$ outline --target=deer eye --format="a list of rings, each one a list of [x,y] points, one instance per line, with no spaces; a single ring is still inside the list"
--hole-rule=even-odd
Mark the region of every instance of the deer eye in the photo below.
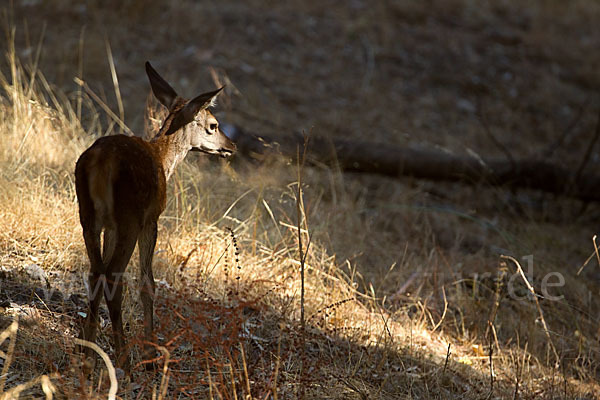
[[[216,131],[218,126],[216,123],[211,123],[209,126],[209,132],[212,133]]]

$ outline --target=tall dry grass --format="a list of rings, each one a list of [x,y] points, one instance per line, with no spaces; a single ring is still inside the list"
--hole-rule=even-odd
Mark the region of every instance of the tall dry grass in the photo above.
[[[73,182],[71,174],[76,156],[84,149],[85,136],[98,134],[98,125],[88,127],[87,133],[82,127],[70,103],[62,93],[54,90],[34,65],[24,66],[16,56],[13,39],[9,36],[7,58],[10,67],[8,74],[0,70],[0,84],[2,91],[0,117],[1,130],[0,163],[0,197],[2,204],[2,226],[0,240],[4,263],[9,265],[29,259],[51,268],[71,268],[82,260],[77,251],[83,250],[79,244]]]
[[[305,308],[308,324],[331,334],[353,337],[363,343],[376,343],[384,331],[394,332],[401,327],[355,301],[357,291],[351,276],[341,270],[320,244],[311,241],[305,210],[301,210],[300,233],[295,222],[297,195],[294,167],[279,166],[287,172],[263,182],[242,183],[240,177],[227,165],[187,162],[177,171],[169,187],[169,203],[161,222],[160,239],[155,260],[155,276],[159,282],[160,326],[176,338],[189,331],[190,319],[211,331],[220,327],[211,325],[212,318],[226,318],[232,332],[220,332],[226,337],[209,348],[195,333],[187,338],[187,343],[171,343],[170,350],[179,354],[179,365],[202,366],[205,359],[192,356],[200,352],[209,357],[206,374],[222,374],[227,368],[246,368],[238,350],[253,341],[267,343],[245,350],[257,360],[275,355],[264,349],[285,340],[284,349],[276,356],[287,358],[265,368],[263,376],[251,387],[248,376],[242,380],[242,393],[259,390],[275,393],[297,393],[296,382],[303,379],[294,360],[298,348],[300,297],[298,234],[311,246],[306,250]],[[93,397],[102,393],[102,372],[98,378],[98,389],[78,382],[74,361],[61,355],[72,351],[72,335],[77,333],[78,318],[67,297],[84,293],[83,282],[73,281],[66,285],[58,280],[84,277],[87,264],[78,220],[72,170],[78,155],[97,137],[103,134],[96,109],[91,99],[83,94],[72,102],[82,104],[88,123],[82,123],[70,99],[48,83],[34,65],[23,65],[16,55],[11,37],[7,57],[11,72],[0,76],[2,95],[0,127],[2,133],[0,210],[0,248],[8,282],[29,265],[36,264],[48,273],[47,286],[66,288],[61,307],[37,296],[48,315],[30,308],[27,303],[7,307],[21,321],[20,336],[12,336],[11,345],[17,341],[15,357],[6,360],[11,384],[25,384],[12,387],[35,392],[36,388],[61,397],[87,392]],[[216,379],[218,385],[201,386],[204,380],[197,377],[187,383],[153,383],[152,376],[142,390],[182,390],[193,382],[200,390],[235,396],[237,376]],[[131,262],[124,318],[134,340],[140,328],[136,284],[136,259]],[[205,315],[197,310],[183,321],[167,311],[178,310],[176,316],[185,315],[198,306],[203,306]],[[247,312],[256,313],[253,324],[239,319]],[[56,323],[56,306],[69,316]],[[109,346],[109,333],[105,329],[98,341]],[[311,356],[312,361],[304,361],[305,374],[309,373],[307,363],[319,363]],[[45,282],[30,282],[32,290]],[[4,396],[16,395],[17,389],[5,392]],[[279,377],[280,383],[273,386],[268,382]],[[189,346],[195,351],[186,355]],[[47,384],[48,375],[54,384]]]
[[[304,170],[305,206],[301,209],[300,236],[310,245],[306,259],[306,332],[297,324],[301,314],[297,217],[298,170],[294,164],[249,165],[240,160],[233,165],[190,157],[175,173],[169,187],[169,203],[161,220],[155,267],[158,284],[157,314],[159,321],[157,344],[164,347],[164,375],[145,374],[139,364],[132,384],[120,382],[119,396],[132,397],[154,393],[157,397],[234,398],[240,396],[294,398],[304,389],[313,398],[393,398],[404,397],[480,398],[488,393],[505,398],[517,393],[555,397],[594,396],[598,357],[593,325],[597,304],[586,300],[586,286],[575,276],[567,276],[567,299],[561,303],[543,303],[556,347],[566,356],[556,370],[536,308],[527,300],[513,301],[503,293],[501,268],[486,242],[472,239],[479,236],[521,253],[547,243],[565,247],[574,245],[558,228],[514,216],[508,223],[499,223],[452,208],[442,208],[428,200],[441,188],[419,183],[374,185],[375,178],[345,176],[332,169],[320,167]],[[22,64],[9,37],[7,69],[0,76],[0,254],[3,266],[14,272],[35,263],[51,274],[49,285],[65,288],[65,296],[85,293],[81,280],[88,266],[78,221],[72,172],[77,155],[97,137],[113,130],[115,124],[99,124],[106,117],[85,91],[67,96],[47,82],[34,59]],[[109,386],[100,366],[90,383],[79,378],[76,361],[64,355],[71,352],[83,307],[75,302],[35,302],[36,283],[18,287],[11,272],[3,283],[30,295],[5,309],[3,321],[18,315],[21,322],[12,361],[8,363],[7,388],[51,376],[55,397],[103,397]],[[135,257],[129,269],[124,318],[133,343],[138,343],[142,313],[137,300]],[[501,193],[463,193],[464,209],[475,207],[468,197],[477,197],[496,213]],[[547,271],[556,270],[555,251],[540,249],[542,263],[535,266]],[[497,341],[485,327],[497,294],[500,299],[495,321]],[[106,319],[97,343],[110,354],[110,329]],[[354,258],[365,253],[370,270],[357,268]],[[41,395],[44,386],[28,387],[29,393]],[[484,251],[463,252],[468,242]],[[492,270],[492,276],[482,277],[476,273]],[[134,350],[134,363],[144,362]]]

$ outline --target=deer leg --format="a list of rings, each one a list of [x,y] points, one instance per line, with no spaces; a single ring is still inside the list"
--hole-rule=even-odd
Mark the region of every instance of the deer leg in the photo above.
[[[144,354],[144,358],[149,358],[151,359],[155,357],[155,349],[149,343],[154,343],[153,332],[153,305],[155,293],[155,284],[152,269],[152,262],[157,236],[157,226],[156,222],[151,222],[144,226],[138,239],[138,245],[140,260],[140,279],[141,285],[140,292],[140,296],[144,311],[144,328],[146,344]]]
[[[105,294],[105,298],[108,305],[112,328],[116,362],[117,367],[121,368],[125,371],[129,372],[129,351],[125,350],[126,348],[125,338],[123,328],[121,309],[122,305],[123,289],[122,274],[110,274],[107,278]]]
[[[104,266],[102,262],[100,251],[100,229],[95,226],[90,227],[88,224],[84,224],[84,239],[87,251],[90,261],[90,270],[88,282],[89,283],[88,292],[88,312],[82,329],[79,336],[82,339],[93,342],[95,341],[96,333],[98,322],[98,312],[99,304],[102,298],[102,292],[104,288]],[[79,351],[83,350],[86,358],[91,355],[92,350],[86,347],[84,351],[81,347]]]
[[[89,273],[89,290],[88,297],[89,301],[88,312],[81,331],[80,332],[79,338],[91,342],[95,342],[98,325],[98,311],[100,303],[102,299],[102,293],[105,283],[105,276],[102,274],[94,271]],[[77,345],[76,351],[83,354],[83,370],[86,375],[90,373],[94,370],[95,362],[94,353],[90,347]]]
[[[117,234],[116,227],[112,224],[106,227],[104,231],[103,238],[103,245],[102,258],[104,265],[110,264],[113,255],[116,248],[116,244]]]
[[[98,324],[98,310],[100,302],[102,298],[102,292],[104,288],[105,280],[103,274],[94,271],[89,273],[89,289],[88,298],[89,300],[88,311],[83,328],[80,334],[80,338],[91,342],[95,341]],[[86,358],[92,354],[92,350],[86,347],[84,351]]]
[[[114,342],[115,353],[117,360],[117,366],[123,369],[124,371],[129,372],[129,352],[126,346],[125,336],[123,331],[122,314],[121,312],[122,306],[124,279],[124,272],[135,247],[138,230],[129,226],[130,230],[121,224],[117,233],[117,238],[113,253],[110,262],[107,266],[105,298],[107,303],[112,326]]]
[[[86,246],[91,263],[91,269],[88,280],[89,286],[89,291],[88,295],[89,303],[88,313],[80,338],[90,341],[95,341],[96,334],[98,323],[98,310],[102,297],[102,293],[105,289],[106,278],[104,275],[104,270],[110,259],[115,243],[115,231],[107,228],[105,229],[102,256],[100,254],[100,230],[96,228],[92,229],[86,229],[84,232],[84,238]],[[92,354],[92,349],[86,348],[85,352],[87,357]]]

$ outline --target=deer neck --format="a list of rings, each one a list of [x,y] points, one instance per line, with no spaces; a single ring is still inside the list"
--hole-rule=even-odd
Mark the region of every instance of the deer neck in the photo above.
[[[183,132],[179,132],[168,136],[162,135],[154,139],[152,143],[156,149],[156,153],[164,171],[167,182],[177,166],[185,157],[190,148],[189,140],[185,140],[186,136]]]

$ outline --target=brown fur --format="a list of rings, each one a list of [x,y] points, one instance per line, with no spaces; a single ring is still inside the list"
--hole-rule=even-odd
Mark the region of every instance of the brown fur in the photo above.
[[[140,294],[144,310],[146,342],[153,342],[153,300],[155,287],[152,271],[152,261],[157,235],[157,220],[166,207],[166,184],[170,175],[189,150],[196,147],[202,151],[226,156],[235,152],[235,145],[219,130],[209,128],[217,125],[216,118],[205,108],[216,96],[220,90],[201,95],[190,102],[182,98],[147,64],[146,68],[154,93],[169,110],[165,123],[155,138],[149,142],[137,137],[118,135],[100,138],[80,156],[75,168],[76,190],[83,233],[90,264],[89,285],[89,311],[80,337],[94,342],[97,328],[98,308],[103,292],[108,306],[112,324],[117,365],[129,372],[129,353],[126,349],[121,316],[123,284],[123,275],[137,242],[140,256]],[[104,243],[101,252],[100,237],[103,231]]]

